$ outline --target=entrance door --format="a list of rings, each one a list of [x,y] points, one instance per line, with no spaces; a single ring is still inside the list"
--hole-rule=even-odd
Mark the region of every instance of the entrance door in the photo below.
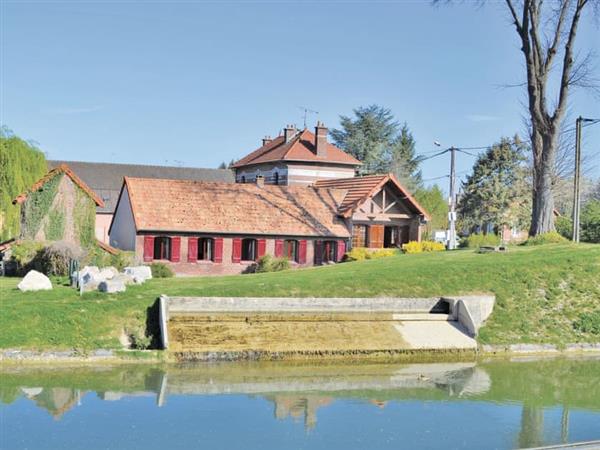
[[[371,225],[369,228],[369,248],[382,248],[384,244],[384,225]]]

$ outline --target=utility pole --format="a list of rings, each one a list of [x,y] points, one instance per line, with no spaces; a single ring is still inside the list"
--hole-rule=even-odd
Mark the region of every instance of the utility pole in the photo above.
[[[594,119],[589,119],[579,116],[576,120],[576,135],[575,158],[574,183],[573,211],[572,224],[573,225],[572,232],[572,241],[576,243],[580,242],[580,212],[581,200],[580,196],[581,180],[581,149],[582,127],[582,122],[594,122]]]
[[[449,240],[448,245],[448,249],[452,250],[456,248],[456,181],[455,158],[456,148],[452,146],[449,150],[451,155],[450,180],[449,214],[448,212],[449,228],[448,238]]]
[[[578,243],[580,239],[579,233],[580,207],[580,171],[581,149],[581,125],[583,117],[579,116],[576,120],[576,135],[575,158],[574,183],[573,212],[572,225],[573,225],[572,236],[572,241]]]

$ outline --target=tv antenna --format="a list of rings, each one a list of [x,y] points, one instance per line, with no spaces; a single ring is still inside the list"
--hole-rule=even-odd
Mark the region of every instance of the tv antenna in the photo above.
[[[297,108],[301,109],[303,112],[303,117],[304,129],[308,128],[307,127],[307,118],[308,114],[319,114],[319,112],[315,110],[313,110],[303,106],[298,106]]]

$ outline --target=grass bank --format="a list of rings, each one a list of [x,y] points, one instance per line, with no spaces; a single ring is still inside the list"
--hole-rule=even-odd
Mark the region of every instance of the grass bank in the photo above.
[[[295,271],[226,277],[153,279],[142,286],[131,286],[125,293],[110,295],[93,292],[80,297],[76,291],[66,286],[57,286],[51,292],[21,293],[16,288],[19,279],[0,279],[0,348],[42,349],[73,348],[84,349],[121,347],[118,338],[123,328],[135,334],[146,327],[148,310],[160,294],[175,296],[304,296],[337,297],[398,296],[404,297],[450,295],[491,292],[497,296],[497,303],[491,318],[480,333],[479,342],[493,344],[600,342],[600,335],[578,330],[573,326],[583,313],[600,310],[600,246],[588,244],[560,244],[536,247],[518,247],[505,254],[478,254],[469,250],[439,253],[408,255]]]

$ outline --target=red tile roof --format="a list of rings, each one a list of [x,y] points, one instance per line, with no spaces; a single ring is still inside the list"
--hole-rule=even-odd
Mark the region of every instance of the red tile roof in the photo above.
[[[356,208],[370,197],[376,195],[385,184],[390,183],[400,192],[410,209],[417,214],[422,215],[429,220],[429,215],[425,210],[392,174],[382,174],[380,175],[371,175],[359,177],[325,180],[319,180],[315,182],[315,186],[319,188],[329,188],[345,190],[346,194],[340,206],[340,213],[347,217],[351,216],[353,212]]]
[[[268,185],[261,187],[254,184],[237,184],[183,180],[151,179],[125,177],[125,186],[128,191],[137,231],[222,233],[231,234],[258,234],[269,235],[350,237],[349,231],[344,222],[337,214],[344,192],[332,189],[319,189],[312,187],[293,187]]]
[[[288,142],[286,144],[284,136],[279,136],[275,138],[270,142],[249,154],[235,163],[232,167],[237,168],[250,165],[268,162],[283,161],[316,162],[339,164],[354,166],[358,166],[362,164],[359,160],[348,154],[332,144],[328,143],[325,157],[317,156],[315,150],[315,134],[306,129],[299,133]]]
[[[59,174],[65,174],[78,186],[87,194],[92,198],[98,207],[104,207],[104,203],[92,189],[85,183],[65,164],[61,164],[61,165],[51,170],[39,180],[27,191],[22,193],[13,200],[13,204],[20,204],[24,202],[30,193],[40,190],[46,183]]]

